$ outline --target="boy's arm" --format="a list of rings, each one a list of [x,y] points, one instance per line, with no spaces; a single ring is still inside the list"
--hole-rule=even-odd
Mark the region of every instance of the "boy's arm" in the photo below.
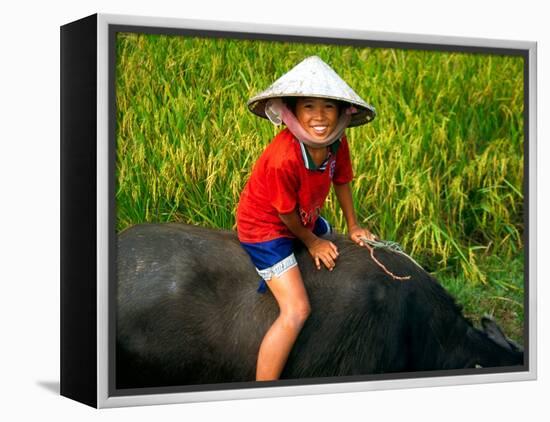
[[[292,211],[291,213],[285,214],[279,214],[279,216],[282,221],[294,235],[300,239],[308,249],[318,238],[314,233],[303,226],[298,215],[297,211]]]
[[[361,239],[363,236],[370,240],[374,240],[375,236],[369,231],[360,227],[358,223],[353,204],[351,189],[349,183],[345,183],[343,184],[333,184],[337,198],[344,215],[348,227],[348,231],[351,239],[361,246],[365,246]]]
[[[359,226],[357,220],[354,208],[353,203],[350,185],[348,182],[343,184],[334,184],[334,189],[339,203],[344,215],[349,231],[351,232],[351,229]]]
[[[317,269],[321,269],[321,261],[331,271],[335,266],[335,261],[338,256],[338,250],[335,244],[327,240],[318,237],[305,227],[302,224],[297,212],[295,211],[287,214],[279,214],[281,220],[295,236],[299,238],[304,244],[313,258]]]

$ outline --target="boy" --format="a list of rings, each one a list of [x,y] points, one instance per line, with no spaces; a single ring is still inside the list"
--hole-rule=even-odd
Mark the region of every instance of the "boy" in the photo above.
[[[277,124],[284,123],[287,127],[276,136],[256,163],[240,198],[237,213],[237,229],[240,242],[251,258],[257,270],[273,294],[280,308],[280,314],[266,334],[260,346],[257,363],[256,380],[274,380],[279,378],[292,347],[310,312],[309,301],[293,251],[296,238],[306,246],[319,271],[323,264],[330,272],[335,267],[339,252],[335,244],[321,237],[331,232],[330,225],[319,214],[332,184],[346,220],[350,238],[363,247],[362,238],[375,239],[369,231],[359,226],[354,210],[349,183],[353,177],[348,145],[344,132],[346,127],[368,123],[375,117],[375,110],[365,102],[320,58],[314,56],[306,59],[276,81],[270,88],[251,99],[248,104],[252,112]]]

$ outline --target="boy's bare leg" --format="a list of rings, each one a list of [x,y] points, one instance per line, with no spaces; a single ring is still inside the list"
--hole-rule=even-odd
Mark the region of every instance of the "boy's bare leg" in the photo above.
[[[265,335],[260,346],[257,363],[256,381],[274,380],[278,379],[286,363],[288,357],[302,327],[310,313],[310,306],[309,301],[298,266],[294,266],[278,277],[274,277],[267,283],[270,289],[278,303],[280,310],[280,314]]]

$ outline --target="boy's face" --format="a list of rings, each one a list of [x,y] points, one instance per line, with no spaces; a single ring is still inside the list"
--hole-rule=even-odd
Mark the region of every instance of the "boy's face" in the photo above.
[[[297,119],[303,128],[315,139],[322,140],[334,130],[337,124],[339,116],[338,102],[327,99],[303,97],[297,99],[295,111]]]

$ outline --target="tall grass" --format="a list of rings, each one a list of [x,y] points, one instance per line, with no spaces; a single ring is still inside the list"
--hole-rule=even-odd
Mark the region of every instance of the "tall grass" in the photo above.
[[[370,48],[151,35],[119,34],[117,40],[116,93],[117,115],[117,230],[139,222],[177,221],[214,227],[234,228],[236,204],[253,165],[278,129],[248,112],[246,101],[304,58],[316,54],[329,63],[356,92],[377,109],[378,116],[371,124],[347,130],[356,178],[352,186],[356,210],[362,223],[380,237],[397,241],[429,270],[463,279],[474,286],[491,284],[495,257],[514,268],[517,286],[521,286],[523,263],[523,58],[508,56]],[[324,214],[339,230],[346,231],[343,217],[332,194],[326,203]]]

